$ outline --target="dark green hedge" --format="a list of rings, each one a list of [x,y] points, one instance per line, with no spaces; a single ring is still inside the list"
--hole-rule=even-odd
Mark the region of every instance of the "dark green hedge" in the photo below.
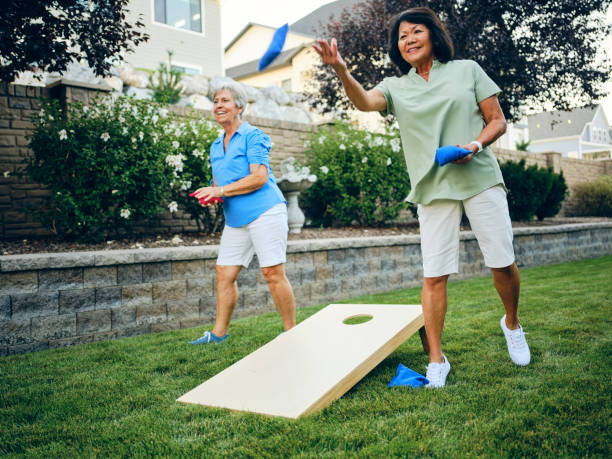
[[[535,215],[539,219],[555,216],[561,208],[562,203],[567,194],[567,186],[562,173],[558,174],[553,172],[552,168],[540,168],[535,165],[526,167],[525,158],[517,162],[511,161],[500,164],[505,183],[509,191],[508,201],[511,220],[531,220]]]

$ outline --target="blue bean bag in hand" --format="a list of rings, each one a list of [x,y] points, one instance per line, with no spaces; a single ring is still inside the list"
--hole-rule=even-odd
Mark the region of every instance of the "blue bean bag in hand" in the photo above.
[[[267,50],[259,61],[258,70],[261,71],[267,67],[281,52],[284,46],[288,29],[288,24],[285,24],[275,31],[274,35],[270,44]]]
[[[389,387],[403,386],[420,387],[424,385],[429,384],[429,380],[422,375],[408,368],[400,363],[398,366],[397,373],[394,377],[389,384]]]
[[[452,145],[448,145],[439,148],[436,150],[435,161],[437,163],[441,166],[454,161],[465,157],[473,152],[469,150],[459,147]]]

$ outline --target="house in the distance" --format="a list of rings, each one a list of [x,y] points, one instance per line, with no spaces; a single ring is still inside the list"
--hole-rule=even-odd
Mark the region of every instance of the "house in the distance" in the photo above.
[[[160,62],[168,62],[168,50],[173,51],[172,63],[174,68],[186,74],[198,74],[210,77],[223,74],[223,52],[221,36],[221,0],[129,0],[129,20],[134,23],[140,14],[150,37],[148,41],[136,47],[135,52],[126,55],[126,62],[137,68],[153,70],[157,68]]]
[[[579,108],[569,111],[562,111],[546,112],[533,115],[527,117],[530,144],[529,151],[534,152],[556,151],[562,153],[564,157],[589,159],[612,158],[612,143],[610,125],[600,104],[588,107]]]
[[[328,23],[332,17],[339,18],[345,8],[351,7],[360,0],[337,0],[318,8],[294,23],[290,25],[283,51],[264,71],[258,73],[258,62],[272,39],[275,28],[260,24],[250,23],[242,29],[234,39],[225,47],[224,60],[226,75],[237,81],[257,87],[278,86],[287,91],[298,92],[303,92],[314,75],[314,70],[320,59],[310,46],[316,38],[316,32],[322,24]]]
[[[291,27],[288,31],[283,51],[263,72],[258,71],[259,60],[271,41],[276,29],[262,24],[250,23],[226,46],[224,55],[225,75],[237,81],[256,87],[277,86],[282,87],[285,91],[302,92],[309,77],[309,71],[313,68],[316,61],[316,55],[309,45],[315,40],[312,35],[295,32]]]
[[[340,19],[344,11],[355,6],[364,0],[337,0],[318,8],[294,23],[290,25],[283,51],[267,68],[260,72],[258,70],[259,61],[272,39],[275,28],[260,24],[250,23],[226,46],[224,55],[225,75],[237,81],[256,87],[278,86],[289,92],[304,93],[316,88],[315,71],[321,60],[311,46],[317,37],[317,32],[324,24]],[[352,121],[362,128],[375,131],[384,131],[383,118],[377,113],[365,113],[350,109],[349,114]]]

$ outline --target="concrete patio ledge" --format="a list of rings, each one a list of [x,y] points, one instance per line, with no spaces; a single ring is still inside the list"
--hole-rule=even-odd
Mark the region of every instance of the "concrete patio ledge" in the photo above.
[[[218,253],[218,245],[174,247],[157,248],[48,253],[0,256],[0,273],[48,269],[73,268],[95,266],[97,267],[138,263],[148,263],[168,261],[183,261],[216,258]],[[383,247],[397,246],[420,243],[420,235],[406,235],[378,236],[288,241],[287,253],[293,253],[352,248]],[[568,233],[592,229],[612,229],[612,222],[595,222],[591,223],[567,224],[551,226],[513,228],[514,236],[551,234],[560,233]],[[476,239],[472,231],[462,231],[460,235],[461,240],[469,240]]]

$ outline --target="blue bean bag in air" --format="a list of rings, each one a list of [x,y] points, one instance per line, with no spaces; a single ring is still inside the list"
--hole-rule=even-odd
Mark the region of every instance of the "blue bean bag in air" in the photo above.
[[[274,35],[270,44],[267,50],[259,61],[258,70],[261,71],[267,67],[281,52],[284,46],[288,29],[288,24],[285,24],[275,31]]]
[[[403,386],[420,387],[424,385],[429,384],[429,380],[422,375],[408,368],[400,363],[398,366],[397,373],[394,377],[389,384],[389,387]]]
[[[438,148],[436,151],[435,160],[441,167],[448,163],[465,157],[473,152],[469,150],[459,147],[452,145],[449,145]]]

